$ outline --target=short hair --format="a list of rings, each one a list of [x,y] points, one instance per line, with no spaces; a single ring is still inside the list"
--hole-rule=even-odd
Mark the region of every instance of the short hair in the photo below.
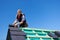
[[[18,12],[22,12],[21,9],[18,9],[17,12],[18,14]]]

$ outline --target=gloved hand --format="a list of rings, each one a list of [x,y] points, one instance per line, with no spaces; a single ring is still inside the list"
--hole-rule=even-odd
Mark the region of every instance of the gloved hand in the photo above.
[[[19,25],[21,23],[19,22],[14,25]]]

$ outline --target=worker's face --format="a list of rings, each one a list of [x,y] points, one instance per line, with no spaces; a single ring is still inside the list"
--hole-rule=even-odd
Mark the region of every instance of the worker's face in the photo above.
[[[22,13],[19,9],[18,14],[19,15]]]

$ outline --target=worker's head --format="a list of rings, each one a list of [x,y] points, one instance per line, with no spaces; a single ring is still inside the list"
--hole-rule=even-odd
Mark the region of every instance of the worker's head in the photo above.
[[[22,14],[22,12],[19,8],[17,11],[18,16],[20,14]]]

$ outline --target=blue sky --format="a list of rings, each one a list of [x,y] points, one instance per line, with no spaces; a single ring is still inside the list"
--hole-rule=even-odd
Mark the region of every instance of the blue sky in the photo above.
[[[5,40],[6,38],[7,33],[8,29],[8,25],[11,24],[12,24],[16,17],[17,9],[21,9],[24,14],[25,14],[27,22],[29,25],[28,27],[31,28],[36,28],[45,29],[56,30],[60,30],[60,0],[0,0],[0,40]]]

